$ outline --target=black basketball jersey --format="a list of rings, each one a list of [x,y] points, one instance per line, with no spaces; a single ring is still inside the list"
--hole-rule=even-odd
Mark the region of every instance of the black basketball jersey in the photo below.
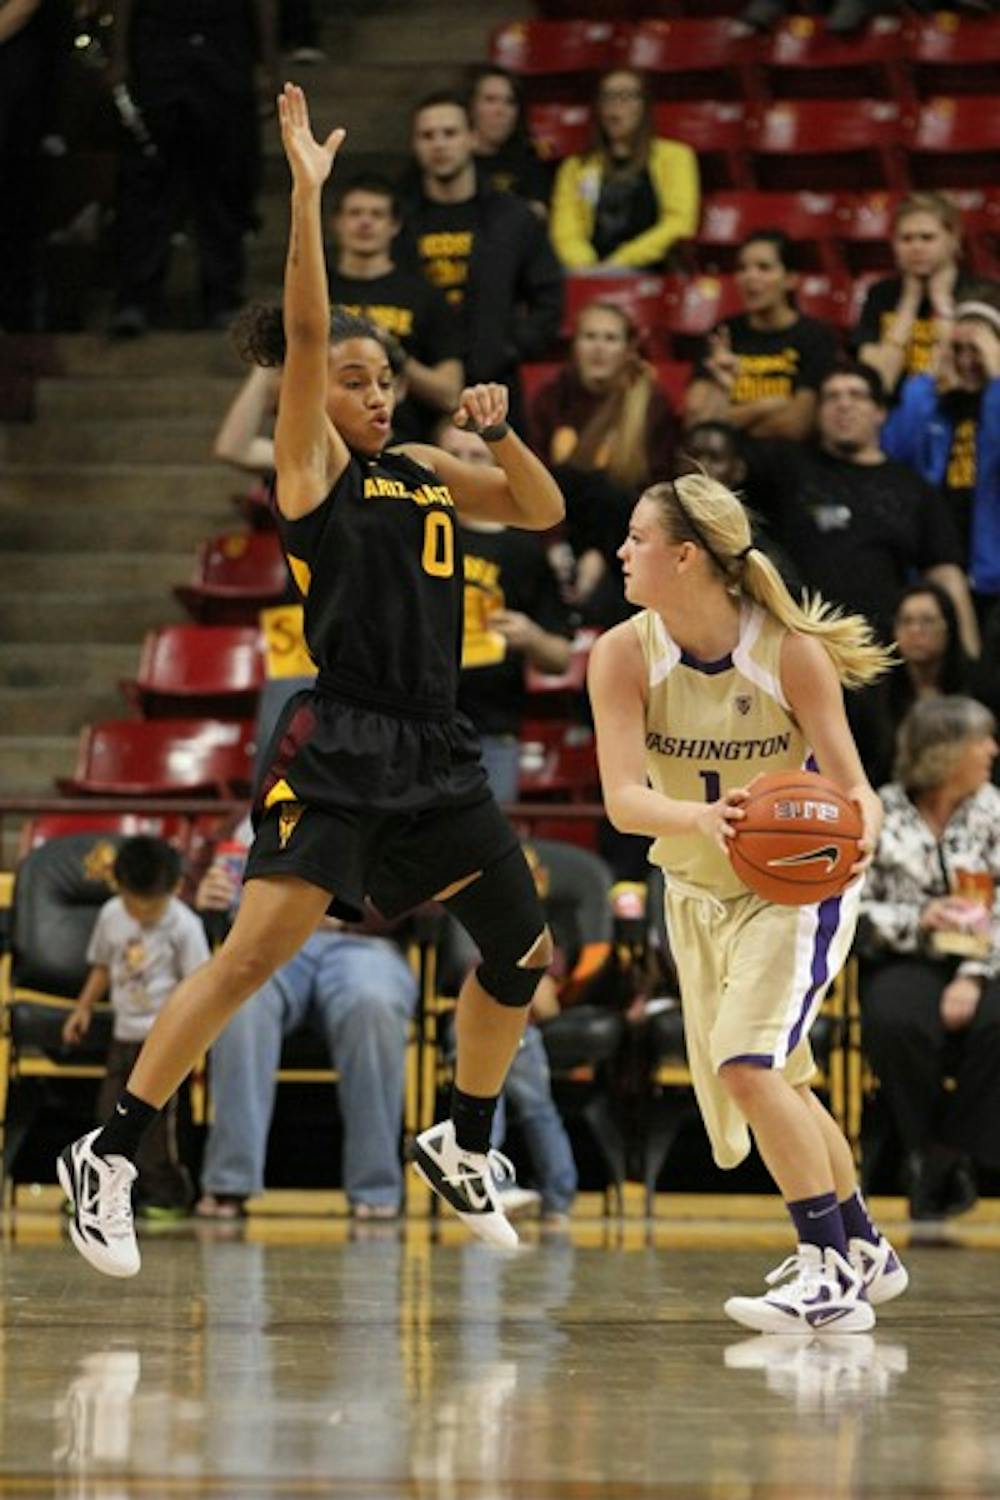
[[[319,670],[319,687],[350,700],[407,714],[444,718],[455,710],[461,654],[464,574],[454,502],[448,489],[433,472],[398,452],[386,452],[373,459],[352,454],[345,472],[317,509],[296,520],[278,519],[290,568],[303,597],[306,642]]]

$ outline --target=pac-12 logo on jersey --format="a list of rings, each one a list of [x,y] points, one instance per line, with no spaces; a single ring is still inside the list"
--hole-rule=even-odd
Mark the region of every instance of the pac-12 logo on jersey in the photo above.
[[[734,703],[737,710],[740,714],[745,716],[750,710],[752,706],[752,696],[749,694],[741,693],[734,696]]]

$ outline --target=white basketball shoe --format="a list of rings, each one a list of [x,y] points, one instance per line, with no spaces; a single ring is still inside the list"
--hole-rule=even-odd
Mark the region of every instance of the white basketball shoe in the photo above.
[[[139,1271],[141,1260],[134,1229],[131,1192],[138,1170],[127,1158],[115,1154],[107,1158],[96,1155],[91,1148],[100,1131],[96,1129],[66,1147],[57,1160],[57,1171],[60,1184],[73,1210],[69,1231],[72,1242],[82,1256],[97,1270],[112,1277],[131,1277]]]
[[[858,1238],[852,1238],[849,1242],[849,1259],[856,1272],[861,1276],[866,1297],[873,1306],[880,1305],[891,1300],[905,1292],[909,1281],[908,1273],[888,1240],[881,1234],[877,1244]]]
[[[484,1154],[467,1152],[458,1146],[453,1122],[449,1120],[431,1127],[416,1138],[412,1159],[415,1169],[424,1180],[477,1236],[497,1247],[512,1248],[519,1244],[517,1234],[504,1212],[497,1178],[513,1180],[514,1172],[511,1163],[496,1149]]]
[[[800,1243],[798,1251],[765,1277],[770,1290],[758,1297],[730,1297],[725,1304],[725,1312],[738,1323],[762,1333],[801,1333],[829,1328],[840,1333],[865,1332],[874,1325],[875,1315],[866,1297],[861,1274],[836,1251]]]

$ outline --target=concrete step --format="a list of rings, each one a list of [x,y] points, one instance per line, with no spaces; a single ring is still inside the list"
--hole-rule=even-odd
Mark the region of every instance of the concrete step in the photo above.
[[[239,379],[244,370],[227,335],[219,332],[188,332],[156,331],[141,339],[115,342],[96,334],[61,334],[53,337],[53,355],[59,372],[68,376],[143,377],[152,372],[158,377],[172,376],[182,378],[195,374],[199,379],[207,375]]]
[[[37,386],[37,408],[40,421],[76,422],[105,419],[112,415],[119,423],[199,417],[217,413],[219,421],[239,388],[239,379],[193,375],[187,379],[149,375],[141,380],[99,376],[44,379]]]
[[[191,571],[190,553],[163,553],[147,551],[118,555],[96,551],[82,558],[75,553],[55,552],[44,555],[25,554],[0,556],[0,598],[9,592],[96,593],[110,602],[115,596],[131,594],[143,598],[169,597],[173,584],[187,580]]]
[[[18,688],[0,687],[0,719],[6,736],[75,735],[83,724],[108,718],[129,717],[131,711],[119,693],[108,688],[94,689],[54,686],[49,688]]]
[[[94,645],[119,643],[127,644],[136,655],[144,632],[164,624],[188,622],[189,615],[170,593],[113,592],[98,589],[91,584],[88,589],[57,592],[52,589],[14,592],[8,588],[0,590],[0,635],[6,652],[9,643],[53,643],[61,648],[67,641],[79,641]]]
[[[0,548],[11,552],[48,554],[54,552],[102,553],[111,549],[118,553],[146,553],[154,546],[186,556],[188,571],[197,546],[209,536],[228,527],[234,519],[233,510],[214,505],[203,510],[188,508],[175,511],[123,506],[101,514],[90,504],[55,504],[39,510],[19,510],[0,505]]]
[[[0,654],[0,687],[24,689],[50,687],[69,682],[79,689],[104,689],[117,684],[120,678],[134,676],[139,658],[139,644],[45,643],[30,642],[22,643],[6,641]]]
[[[231,496],[244,492],[253,481],[222,465],[206,462],[202,464],[132,464],[80,466],[72,467],[13,465],[0,466],[0,505],[17,509],[35,507],[43,511],[50,506],[75,504],[91,508],[100,525],[100,511],[112,507],[140,507],[145,511],[173,509],[204,513],[215,509],[231,511],[235,530],[240,524],[230,504]]]
[[[7,796],[43,795],[55,792],[54,777],[71,774],[75,765],[77,734],[46,734],[27,736],[0,736],[0,781]]]
[[[213,441],[225,407],[218,412],[173,419],[155,418],[140,427],[133,421],[121,421],[115,416],[41,423],[26,427],[9,426],[0,433],[0,454],[11,464],[110,464],[138,461],[145,463],[199,464],[211,459]]]

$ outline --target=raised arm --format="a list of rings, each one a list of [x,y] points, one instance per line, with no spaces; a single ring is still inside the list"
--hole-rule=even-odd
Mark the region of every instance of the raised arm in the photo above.
[[[283,312],[286,352],[275,432],[276,495],[280,510],[290,520],[308,513],[319,505],[349,462],[349,452],[329,419],[326,411],[329,350],[329,293],[322,238],[321,201],[323,188],[346,132],[337,128],[321,143],[313,137],[304,91],[288,83],[277,100],[282,140],[293,178],[289,243],[284,284]]]
[[[250,372],[224,416],[213,445],[213,457],[240,469],[262,474],[270,473],[274,467],[274,441],[264,430],[266,422],[273,417],[280,379],[278,371],[257,366]]]
[[[406,445],[402,451],[439,474],[452,494],[461,517],[473,520],[490,520],[529,530],[547,530],[561,520],[565,511],[563,496],[550,472],[507,424],[507,390],[502,385],[486,384],[466,388],[461,395],[455,419],[458,426],[480,432],[488,440],[498,468],[469,464],[437,448],[420,444]]]

